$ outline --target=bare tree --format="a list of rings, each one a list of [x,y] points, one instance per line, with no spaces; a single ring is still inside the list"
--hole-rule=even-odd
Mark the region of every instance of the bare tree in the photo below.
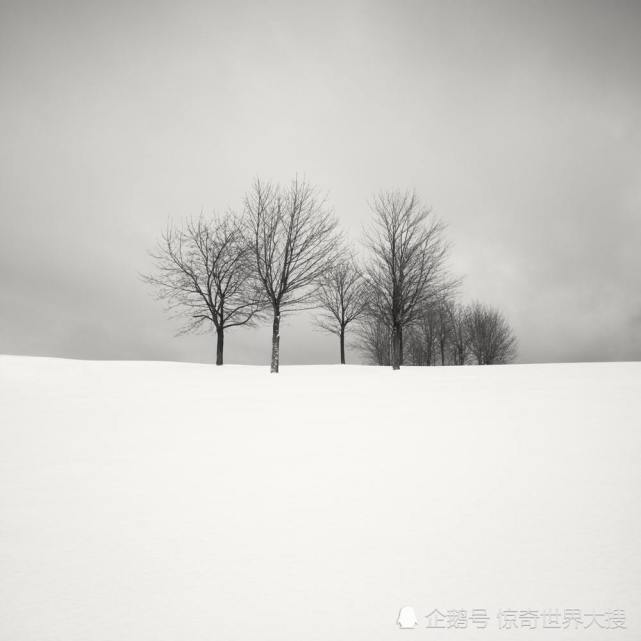
[[[332,262],[337,245],[336,222],[315,189],[305,182],[295,179],[286,189],[256,180],[245,201],[256,274],[263,292],[273,310],[271,372],[276,374],[279,369],[279,350],[281,314],[287,310],[299,309],[314,300],[320,276],[326,272],[328,264]]]
[[[230,213],[224,217],[207,220],[202,216],[197,219],[189,219],[181,226],[169,225],[155,251],[150,254],[155,259],[157,274],[143,276],[143,280],[155,288],[158,298],[165,301],[175,317],[188,316],[179,334],[195,331],[212,324],[217,333],[216,364],[223,365],[224,335],[226,329],[251,324],[262,306],[252,276],[251,248],[244,235],[243,225],[236,215]]]
[[[452,333],[450,310],[453,304],[452,300],[445,295],[436,305],[435,313],[437,321],[437,341],[439,349],[440,360],[443,367],[446,363],[446,359],[448,355]]]
[[[407,349],[410,363],[417,366],[429,366],[435,364],[435,358],[437,339],[437,317],[434,311],[430,306],[421,310],[419,317],[408,332]]]
[[[391,336],[389,328],[384,321],[370,314],[366,314],[358,321],[357,328],[357,346],[371,364],[390,366],[390,346]]]
[[[343,252],[342,256],[320,277],[318,291],[318,303],[321,310],[316,322],[322,329],[339,337],[340,353],[340,363],[345,365],[345,336],[348,325],[359,319],[364,315],[367,304],[364,291],[362,274],[352,254]]]
[[[440,221],[433,219],[430,210],[423,207],[414,192],[383,192],[374,198],[371,206],[374,216],[374,224],[364,240],[371,255],[365,274],[371,300],[375,302],[374,315],[388,325],[391,332],[391,361],[393,369],[399,369],[403,359],[403,330],[415,323],[422,309],[441,294],[443,290],[454,285],[445,278],[444,264],[448,248],[443,238],[444,227]]]
[[[450,326],[450,338],[451,358],[453,365],[465,365],[468,359],[469,353],[468,322],[468,311],[466,307],[458,303],[454,303],[448,307],[449,320]]]
[[[516,339],[510,326],[501,312],[489,306],[476,302],[471,305],[467,317],[467,332],[470,349],[478,364],[482,365],[506,363],[514,359],[516,355]]]

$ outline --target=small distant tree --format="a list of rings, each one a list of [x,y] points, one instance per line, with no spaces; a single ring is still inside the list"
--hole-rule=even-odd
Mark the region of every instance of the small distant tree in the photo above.
[[[273,311],[271,373],[279,373],[279,355],[281,314],[287,310],[301,309],[314,300],[320,278],[332,263],[337,245],[336,222],[315,189],[304,181],[296,179],[286,188],[256,180],[245,201],[255,272],[265,298],[269,303]]]
[[[454,303],[447,296],[443,296],[436,304],[435,309],[437,336],[437,341],[440,359],[440,364],[444,366],[449,355],[452,332],[450,309]]]
[[[371,255],[365,273],[371,300],[378,306],[373,312],[374,316],[384,322],[391,330],[391,361],[393,369],[399,369],[403,360],[403,330],[410,327],[418,318],[422,309],[441,292],[446,285],[444,274],[444,266],[447,250],[443,237],[444,228],[441,222],[434,219],[429,209],[424,208],[414,192],[383,192],[374,198],[371,206],[374,216],[373,226],[364,239]]]
[[[320,328],[339,337],[340,355],[340,363],[345,365],[345,337],[347,326],[356,321],[364,315],[367,306],[362,275],[353,255],[343,252],[335,264],[331,265],[325,273],[320,276],[318,290],[318,303],[321,311],[316,321]]]
[[[507,363],[514,359],[516,355],[516,339],[509,324],[501,312],[492,307],[476,302],[471,305],[467,314],[466,319],[468,341],[470,350],[479,365]]]
[[[451,360],[454,365],[466,365],[469,355],[470,342],[468,335],[468,309],[464,306],[458,303],[454,303],[448,307],[450,330],[450,338]]]
[[[245,236],[242,222],[235,214],[230,213],[223,217],[189,219],[182,225],[170,224],[163,234],[156,250],[151,253],[156,265],[156,274],[143,275],[143,280],[154,287],[158,298],[166,302],[168,310],[172,311],[174,317],[186,318],[179,335],[212,325],[217,334],[216,365],[223,365],[224,339],[225,329],[251,324],[262,307],[262,302],[252,276],[251,248]]]
[[[408,332],[407,349],[410,363],[417,366],[429,366],[435,364],[435,359],[438,329],[437,316],[431,307],[426,307],[422,309],[418,318]]]
[[[358,321],[357,328],[357,346],[370,364],[390,366],[390,351],[391,333],[388,326],[380,319],[370,314],[366,314]]]

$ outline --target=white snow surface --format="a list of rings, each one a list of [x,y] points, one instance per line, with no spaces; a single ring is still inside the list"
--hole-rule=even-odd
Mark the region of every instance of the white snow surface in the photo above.
[[[0,640],[9,641],[390,640],[409,635],[416,641],[459,639],[632,640],[641,639],[641,363],[615,363],[388,369],[362,366],[284,366],[277,377],[263,367],[142,362],[95,362],[0,356]],[[627,629],[499,630],[496,614],[500,610],[580,609],[584,613],[624,610]],[[427,630],[425,615],[434,610],[486,608],[490,617],[488,629]],[[403,606],[413,606],[420,621],[416,629],[400,630],[395,620]]]

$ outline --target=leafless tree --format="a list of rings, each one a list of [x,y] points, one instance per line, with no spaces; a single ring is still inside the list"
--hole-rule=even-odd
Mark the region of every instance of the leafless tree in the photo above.
[[[467,331],[470,350],[474,356],[478,364],[482,365],[506,363],[514,359],[516,355],[516,339],[510,326],[501,312],[492,307],[476,302],[470,306],[467,316]]]
[[[458,364],[456,346],[456,333],[455,320],[459,306],[447,291],[446,294],[421,310],[417,320],[409,330],[408,351],[410,362],[414,365],[435,365]],[[465,342],[463,350],[467,350],[467,343]],[[466,342],[466,334],[464,333],[463,337]]]
[[[420,316],[408,331],[407,349],[410,363],[417,366],[427,366],[434,365],[437,341],[438,327],[437,316],[432,308],[429,307],[422,310]]]
[[[413,192],[383,192],[374,198],[371,206],[374,216],[373,226],[366,235],[365,243],[370,252],[370,260],[365,272],[367,286],[370,291],[370,300],[375,301],[374,315],[385,323],[391,330],[391,361],[393,369],[399,369],[403,359],[403,330],[415,323],[422,309],[439,296],[444,289],[454,284],[446,278],[444,265],[448,248],[443,238],[444,227],[440,221],[434,219],[429,209],[425,208]]]
[[[155,288],[158,298],[165,301],[169,310],[177,317],[187,316],[187,321],[178,333],[182,334],[212,325],[217,333],[216,364],[223,365],[224,334],[227,329],[252,323],[261,307],[260,296],[252,278],[251,248],[245,236],[242,223],[236,215],[230,213],[223,217],[189,219],[182,225],[169,224],[152,256],[156,264],[156,273],[141,278]]]
[[[450,338],[451,360],[454,365],[465,365],[468,359],[469,353],[468,322],[468,309],[459,303],[454,303],[448,307],[450,330]]]
[[[347,326],[362,317],[366,311],[367,303],[364,290],[362,274],[352,254],[343,250],[337,260],[319,279],[318,294],[317,294],[320,313],[316,320],[319,327],[328,332],[337,335],[339,339],[341,364],[345,364],[345,337]]]
[[[300,309],[314,300],[319,280],[333,260],[337,245],[336,222],[315,189],[306,182],[296,179],[286,188],[256,180],[245,200],[248,223],[256,274],[263,292],[273,311],[271,373],[278,373],[281,314],[287,310]]]
[[[357,328],[357,347],[365,356],[368,362],[377,365],[390,366],[390,346],[391,336],[389,328],[383,320],[367,313],[358,321]]]
[[[441,365],[444,366],[449,355],[452,332],[450,309],[453,305],[453,301],[448,296],[444,296],[437,302],[435,312],[437,323],[437,340],[439,351]]]

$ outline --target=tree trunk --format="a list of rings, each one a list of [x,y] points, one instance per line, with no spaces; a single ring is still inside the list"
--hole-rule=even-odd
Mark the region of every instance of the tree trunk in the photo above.
[[[217,328],[217,338],[216,361],[216,365],[219,366],[223,365],[223,358],[224,336],[224,330],[221,326],[221,328]]]
[[[279,373],[279,343],[280,311],[279,307],[274,307],[273,327],[272,338],[271,373]]]
[[[345,330],[343,326],[340,331],[340,354],[341,364],[345,364]]]
[[[391,362],[393,370],[400,370],[401,345],[401,334],[400,329],[396,324],[392,330],[392,337]]]
[[[399,338],[399,366],[404,364],[404,352],[403,335],[403,331],[402,326],[398,328]]]

